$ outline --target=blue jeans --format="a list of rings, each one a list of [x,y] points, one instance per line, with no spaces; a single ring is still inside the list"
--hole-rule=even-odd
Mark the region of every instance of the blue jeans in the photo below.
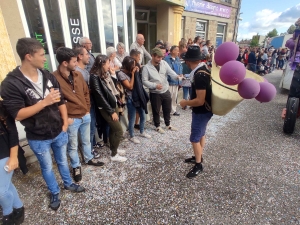
[[[68,155],[69,155],[72,168],[76,168],[80,166],[80,162],[78,154],[78,134],[80,135],[83,152],[85,162],[87,163],[89,160],[93,159],[93,156],[91,152],[90,131],[90,129],[91,117],[89,113],[81,118],[75,118],[74,117],[73,122],[68,128],[68,134],[69,140],[67,149]]]
[[[284,65],[284,60],[278,60],[278,68],[282,69]]]
[[[90,117],[91,117],[90,130],[90,134],[91,150],[92,150],[94,145],[96,145],[95,133],[96,131],[96,120],[95,105],[93,101],[94,100],[91,100]]]
[[[192,87],[182,87],[183,89],[183,99],[188,100],[190,96],[191,88]]]
[[[62,131],[58,136],[53,139],[45,140],[28,140],[28,144],[36,156],[39,162],[41,169],[43,177],[46,183],[49,190],[52,194],[57,194],[60,190],[53,171],[52,166],[52,160],[50,152],[50,148],[52,148],[53,154],[58,167],[59,172],[64,183],[64,186],[69,186],[72,184],[72,180],[70,176],[70,171],[68,165],[67,157],[66,153],[68,140],[68,136],[67,133]]]
[[[253,64],[249,63],[248,65],[248,69],[253,72],[256,72],[256,64]]]
[[[9,173],[4,170],[4,167],[9,158],[8,157],[0,160],[0,178],[1,176],[0,183],[0,204],[3,210],[3,215],[5,216],[11,214],[13,210],[13,208],[20,208],[24,205],[20,199],[16,189],[11,180],[12,179],[13,171],[9,172]]]
[[[129,125],[128,125],[130,137],[133,137],[134,135],[134,127],[136,116],[136,111],[139,113],[140,117],[140,131],[141,135],[144,131],[145,119],[145,113],[144,109],[140,107],[138,108],[135,107],[131,99],[129,98],[128,97],[127,102],[128,115]]]

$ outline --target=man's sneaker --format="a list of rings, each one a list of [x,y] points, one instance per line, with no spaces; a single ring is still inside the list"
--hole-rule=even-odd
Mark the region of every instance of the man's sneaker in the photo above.
[[[201,163],[199,164],[195,164],[195,165],[186,176],[186,177],[191,179],[192,178],[196,177],[199,173],[203,171],[203,167]]]
[[[158,132],[161,134],[164,134],[165,132],[161,127],[157,127],[156,130]]]
[[[116,156],[111,157],[111,161],[118,162],[124,162],[128,159],[125,157],[123,157],[118,154],[114,155]]]
[[[125,155],[126,153],[126,151],[121,149],[118,149],[117,152],[119,155]]]
[[[86,191],[85,190],[85,188],[77,184],[73,183],[69,186],[68,186],[63,187],[67,190],[78,193]]]
[[[180,114],[176,112],[175,113],[174,111],[173,116],[180,116]]]
[[[51,194],[50,200],[50,204],[49,207],[53,210],[57,210],[60,206],[61,200],[59,198],[59,193],[57,194]]]
[[[105,144],[100,142],[98,142],[92,147],[95,148],[101,148],[105,146]]]
[[[139,135],[142,137],[147,138],[151,138],[151,136],[149,134],[143,133]]]
[[[15,224],[14,221],[14,217],[12,212],[11,214],[4,216],[3,216],[2,220],[2,224],[5,225],[14,225]]]
[[[174,127],[170,125],[166,127],[168,130],[174,131],[178,131],[178,128]]]
[[[73,178],[75,182],[80,182],[82,179],[81,167],[80,166],[76,168],[73,168]]]
[[[25,211],[24,207],[20,207],[22,208],[13,209],[13,213],[15,225],[19,225],[23,223],[24,221],[24,217]]]
[[[139,144],[141,142],[135,137],[133,137],[129,139],[130,141],[136,144]]]
[[[135,129],[140,130],[140,125],[139,124],[135,124],[134,127]]]
[[[95,159],[100,158],[100,153],[95,149],[92,150],[92,153]],[[95,147],[94,147],[95,148]]]
[[[193,156],[190,158],[185,159],[185,163],[191,163],[195,164],[196,162],[195,156]],[[201,163],[203,163],[203,158],[201,155]]]
[[[97,166],[102,166],[105,164],[103,162],[99,161],[97,161],[97,160],[93,158],[94,159],[89,160],[87,163],[88,165]]]

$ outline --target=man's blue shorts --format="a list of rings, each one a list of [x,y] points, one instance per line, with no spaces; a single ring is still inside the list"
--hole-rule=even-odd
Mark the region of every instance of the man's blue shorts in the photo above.
[[[191,133],[190,138],[190,142],[196,143],[200,141],[200,140],[205,134],[207,124],[213,115],[211,112],[208,112],[204,114],[197,114],[193,112],[192,114]]]

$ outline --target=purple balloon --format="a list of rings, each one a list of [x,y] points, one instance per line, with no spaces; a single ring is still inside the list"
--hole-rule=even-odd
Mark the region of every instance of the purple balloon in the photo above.
[[[258,101],[261,102],[270,102],[276,95],[276,89],[274,85],[270,83],[266,82],[263,82],[259,83],[260,87],[260,91],[258,95],[254,98]]]
[[[235,85],[240,83],[241,82],[242,82],[246,75],[246,70],[245,65],[238,61],[229,61],[222,66],[220,70],[220,78],[222,81],[224,83],[228,85]]]
[[[288,39],[286,42],[285,46],[289,48],[290,49],[294,49],[295,45],[295,41],[291,38],[292,39]]]
[[[238,92],[242,98],[246,99],[250,99],[254,98],[258,95],[260,91],[260,87],[259,83],[255,80],[251,78],[245,78],[238,86]]]
[[[232,60],[236,60],[239,54],[239,47],[233,42],[226,42],[222,44],[217,48],[214,58],[217,65],[222,66],[226,63]]]

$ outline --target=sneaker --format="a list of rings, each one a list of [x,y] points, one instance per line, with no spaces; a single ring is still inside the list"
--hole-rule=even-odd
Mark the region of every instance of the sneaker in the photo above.
[[[95,159],[100,158],[100,154],[97,150],[93,149],[92,151],[92,155],[93,155]],[[94,146],[94,148],[95,148],[95,147]]]
[[[135,137],[133,137],[129,139],[130,141],[136,144],[139,144],[141,142]]]
[[[2,224],[5,225],[14,225],[15,224],[14,221],[14,217],[12,212],[11,214],[4,216],[3,216],[2,220]]]
[[[176,112],[172,114],[174,115],[172,116],[180,116],[180,114]]]
[[[85,188],[77,184],[73,183],[69,186],[68,186],[63,187],[67,190],[78,193],[86,191],[85,190]]]
[[[105,146],[105,144],[100,142],[98,142],[92,147],[95,148],[101,148]]]
[[[75,182],[80,182],[82,179],[81,167],[80,166],[76,168],[73,168],[73,178]]]
[[[142,137],[147,138],[151,138],[151,136],[149,134],[143,133],[139,135]]]
[[[50,204],[49,207],[53,210],[57,210],[60,206],[61,200],[59,198],[59,193],[57,194],[51,194],[50,200]]]
[[[19,225],[23,223],[24,221],[24,217],[25,211],[24,207],[20,207],[22,208],[13,209],[13,218],[14,216],[15,225]]]
[[[123,138],[122,141],[124,142],[128,142],[129,141],[128,138]]]
[[[161,134],[164,134],[165,132],[161,127],[157,127],[156,130],[158,132]]]
[[[111,157],[111,161],[118,162],[124,162],[128,159],[125,157],[123,157],[118,154],[114,155],[116,156]]]
[[[186,176],[186,177],[191,179],[192,178],[196,177],[199,173],[203,171],[203,167],[201,163],[198,165],[196,164],[190,171]]]
[[[196,163],[195,156],[193,156],[190,158],[185,159],[185,163],[190,163],[195,164]],[[203,158],[201,155],[201,163],[203,163]]]
[[[97,166],[102,166],[105,164],[103,162],[99,161],[97,161],[97,160],[93,158],[94,159],[89,160],[87,163],[88,165]]]
[[[134,127],[135,129],[140,130],[140,125],[139,124],[135,124]]]
[[[177,128],[170,125],[166,127],[168,130],[174,131],[178,131],[178,129]]]
[[[121,149],[118,149],[117,152],[119,155],[125,155],[126,153],[126,151]]]

